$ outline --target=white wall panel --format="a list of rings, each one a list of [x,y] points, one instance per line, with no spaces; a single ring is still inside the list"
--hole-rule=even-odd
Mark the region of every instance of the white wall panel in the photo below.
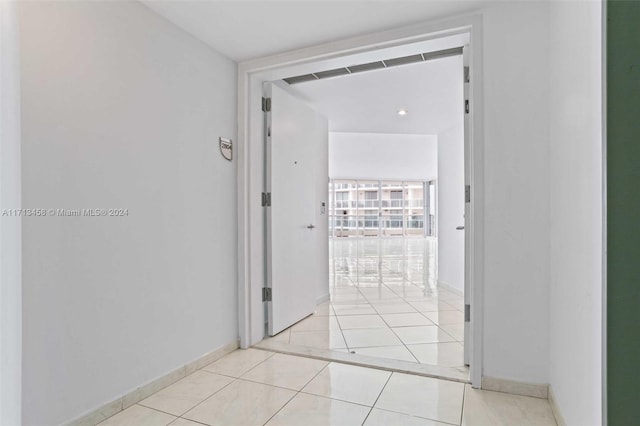
[[[127,217],[30,217],[23,220],[24,360],[23,424],[60,424],[78,416],[237,339],[236,265],[237,253],[236,164],[222,159],[218,147],[218,136],[236,138],[236,64],[136,2],[24,2],[19,5],[22,71],[23,201],[25,208],[128,208]]]

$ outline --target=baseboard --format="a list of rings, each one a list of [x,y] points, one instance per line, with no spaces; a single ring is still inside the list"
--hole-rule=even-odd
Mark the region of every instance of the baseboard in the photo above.
[[[317,298],[316,299],[316,305],[318,305],[322,303],[326,302],[330,300],[330,294],[328,293],[325,295],[321,296]]]
[[[549,387],[548,394],[548,399],[554,416],[556,420],[557,426],[568,426],[564,418],[561,413],[559,406],[557,403],[553,389],[550,385]]]
[[[114,400],[84,414],[65,424],[69,426],[93,426],[142,400],[205,366],[221,358],[239,347],[239,342],[235,341],[202,356],[178,368],[119,397]]]
[[[547,399],[549,386],[546,384],[541,384],[520,382],[484,376],[482,378],[481,388],[487,390],[532,397]]]
[[[437,282],[438,287],[441,287],[451,292],[460,296],[464,296],[464,291],[457,288],[443,281],[439,280]]]

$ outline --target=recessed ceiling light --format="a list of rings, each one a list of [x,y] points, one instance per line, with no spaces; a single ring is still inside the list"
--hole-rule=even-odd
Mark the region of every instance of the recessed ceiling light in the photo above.
[[[398,115],[403,116],[407,115],[408,113],[409,112],[405,109],[399,109],[397,112]]]

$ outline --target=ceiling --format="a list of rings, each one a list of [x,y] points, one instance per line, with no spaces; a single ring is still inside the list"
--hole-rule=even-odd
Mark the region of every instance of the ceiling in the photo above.
[[[422,22],[428,20],[475,10],[487,4],[490,0],[443,0],[354,0],[350,1],[322,0],[299,0],[295,1],[269,0],[254,1],[240,0],[140,0],[147,6],[192,34],[226,56],[236,61],[242,61],[355,36]]]
[[[140,0],[147,6],[233,60],[242,61],[355,36],[404,26],[480,9],[494,0],[291,0]],[[329,118],[331,131],[354,132],[416,134],[437,134],[460,123],[462,119],[462,70],[461,57],[457,56],[293,85],[288,87]],[[402,52],[398,46],[392,57],[459,46],[460,40],[444,40],[442,46],[424,46],[415,52]],[[350,65],[388,58],[389,53],[378,52],[383,58],[348,58]],[[319,64],[294,75],[334,68],[345,65]],[[405,116],[398,116],[397,111],[402,108],[410,112]]]
[[[318,80],[288,86],[289,90],[297,94],[328,118],[331,131],[342,132],[419,134],[438,134],[462,123],[463,117],[463,89],[462,56],[451,57],[338,77]],[[406,109],[409,113],[404,116],[397,115],[398,109]]]

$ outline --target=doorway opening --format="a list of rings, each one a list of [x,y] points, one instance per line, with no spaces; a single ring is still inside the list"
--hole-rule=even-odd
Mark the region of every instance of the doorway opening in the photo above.
[[[278,293],[268,306],[268,335],[278,342],[308,349],[322,349],[466,371],[464,355],[464,86],[463,49],[447,49],[448,55],[433,55],[428,61],[404,62],[391,68],[380,68],[290,84],[271,89],[271,111],[266,111],[269,191],[275,201],[267,221],[271,267],[266,279]],[[438,210],[442,211],[441,232],[432,227],[430,236],[425,235],[430,218],[435,225]],[[316,303],[328,294],[330,300],[318,306],[329,306],[329,316],[314,312]],[[443,183],[437,204],[435,194],[428,194],[441,178]],[[302,207],[312,210],[319,203],[326,211],[297,214]],[[314,259],[322,260],[328,244],[329,260],[319,265]],[[328,178],[330,185],[317,189],[316,182]],[[300,149],[316,154],[315,161],[304,156]],[[397,105],[404,105],[402,116],[396,113]],[[297,225],[310,223],[311,232]],[[315,123],[326,120],[326,130]],[[433,209],[427,207],[432,199]]]
[[[416,178],[412,176],[390,178],[380,175],[361,175],[357,178],[332,174],[330,182],[324,181],[325,198],[317,200],[315,216],[319,220],[304,227],[310,229],[326,226],[328,240],[333,246],[330,262],[334,272],[328,271],[334,286],[331,296],[315,294],[316,314],[295,325],[299,330],[287,329],[288,335],[286,344],[308,348],[314,345],[296,345],[295,340],[316,331],[324,331],[330,341],[334,335],[329,327],[336,322],[344,341],[348,339],[345,334],[362,334],[362,339],[368,339],[355,323],[375,319],[366,315],[375,315],[384,321],[387,329],[400,341],[399,345],[378,346],[382,348],[391,346],[405,347],[430,344],[422,340],[429,327],[432,334],[450,336],[435,343],[453,343],[461,347],[460,342],[467,339],[470,355],[458,365],[434,364],[432,360],[422,364],[410,350],[412,361],[399,356],[380,358],[385,349],[381,349],[378,354],[367,353],[370,346],[358,344],[321,348],[314,355],[346,362],[361,363],[388,368],[393,364],[398,369],[466,381],[469,377],[463,364],[471,364],[471,382],[479,386],[479,376],[474,381],[474,366],[480,366],[481,354],[475,341],[480,336],[480,320],[473,322],[474,314],[480,318],[481,306],[470,309],[473,287],[466,294],[468,301],[462,298],[462,292],[440,285],[434,266],[437,262],[438,210],[438,176]],[[260,69],[252,73],[246,71],[249,78],[244,89],[252,88],[253,98],[263,82],[282,80],[294,74],[295,70],[322,68],[340,61],[347,64],[359,55],[379,56],[410,50],[425,50],[425,44],[430,44],[433,52],[435,46],[450,43],[459,47],[472,45],[474,29],[473,25],[455,30],[447,37],[430,35],[421,41],[406,42],[397,46],[358,53],[345,54],[338,58],[309,60],[297,65],[282,64],[271,70]],[[259,309],[261,304],[252,297],[255,280],[251,279],[241,298],[241,309],[246,308],[245,315],[241,315],[241,344],[246,347],[259,341],[254,325],[260,324]],[[469,204],[460,227],[466,227],[464,239],[471,256],[467,256],[467,280],[470,285],[479,271],[473,257],[473,245],[478,239],[478,213]],[[253,135],[246,140],[253,141],[255,134],[263,133],[274,147],[276,143],[273,138],[278,137],[278,129],[267,120],[258,125],[259,110],[252,118],[253,103],[249,109],[246,131]],[[277,280],[273,280],[274,253],[267,250],[265,266],[267,280],[273,293],[277,292]],[[360,305],[360,303],[339,303],[341,299],[348,302],[359,298],[374,308],[374,313],[347,314],[349,305]],[[283,335],[277,330],[270,330],[274,337],[259,343],[270,345],[270,349],[285,351]],[[478,145],[468,144],[469,155],[464,157],[468,166],[479,160],[473,154]],[[271,173],[269,161],[273,161],[273,153],[267,149],[264,156],[267,182]],[[456,100],[461,110],[474,104],[472,95],[468,92],[464,104],[462,97]],[[471,191],[463,183],[459,189],[462,202],[471,198]],[[275,202],[277,188],[261,186],[262,191]],[[358,282],[358,286],[340,288],[334,284],[345,279]],[[312,322],[319,326],[321,316],[334,317],[321,320],[327,324],[327,330],[313,330]],[[477,182],[478,168],[473,170],[469,167],[468,180]],[[422,356],[430,360],[442,358],[440,350]],[[294,91],[281,82],[272,86],[295,95]],[[275,300],[266,300],[271,312],[266,315],[268,321],[274,310]],[[350,262],[348,274],[336,273],[337,269]],[[337,256],[346,251],[356,254],[355,260]],[[266,116],[274,115],[277,107],[274,98]],[[268,247],[273,236],[268,230],[263,241]],[[469,115],[469,141],[473,138],[473,122]],[[252,270],[246,259],[241,259],[241,267]],[[470,76],[460,65],[460,79]],[[350,328],[340,326],[340,315],[345,323],[352,323]],[[471,338],[464,339],[465,329],[472,331]],[[264,223],[273,218],[274,211],[270,210]],[[346,246],[336,249],[335,244],[344,242]],[[376,286],[362,285],[377,280]],[[460,320],[470,320],[467,328]],[[406,335],[406,341],[401,340],[398,333]],[[446,308],[433,310],[433,304]],[[364,330],[371,331],[377,328],[367,326]],[[247,148],[260,146],[250,142]],[[293,333],[300,333],[292,343]],[[336,77],[348,80],[352,76]],[[477,186],[474,195],[482,191]],[[249,92],[246,100],[251,100],[252,96]],[[251,182],[240,182],[241,187]],[[416,368],[406,366],[412,362]],[[349,198],[349,190],[355,198]],[[417,300],[429,296],[428,300]],[[297,163],[292,156],[292,164]],[[251,163],[246,155],[247,164]],[[461,273],[466,274],[463,266]]]

